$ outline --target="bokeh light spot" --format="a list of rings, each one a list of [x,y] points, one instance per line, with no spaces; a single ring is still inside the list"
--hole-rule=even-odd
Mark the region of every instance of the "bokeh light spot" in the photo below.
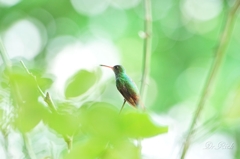
[[[190,98],[197,97],[200,95],[200,91],[203,86],[205,77],[206,75],[206,71],[204,68],[198,67],[190,67],[180,74],[176,81],[176,92],[178,92],[180,98],[184,99],[187,97],[192,97]]]
[[[21,1],[22,0],[0,0],[0,6],[5,6],[9,7],[15,5]]]
[[[124,9],[128,9],[134,7],[139,4],[140,0],[113,0],[109,2],[114,6]]]
[[[168,14],[164,17],[163,17],[160,25],[163,32],[166,36],[174,40],[181,41],[181,40],[185,40],[191,37],[193,34],[190,32],[185,28],[186,24],[186,23],[179,18],[180,16],[176,6],[174,6],[170,9],[169,14]]]
[[[90,29],[92,33],[96,36],[103,37],[117,38],[122,35],[123,35],[126,29],[127,29],[128,21],[127,16],[126,16],[124,11],[120,10],[107,9],[105,12],[90,19]]]
[[[42,47],[42,31],[44,32],[43,24],[41,27],[41,32],[38,27],[31,21],[26,19],[25,19],[15,22],[5,33],[3,39],[3,41],[9,54],[9,57],[12,58],[19,56],[25,57],[25,58],[30,60],[31,59],[40,52],[40,51]]]
[[[172,6],[172,0],[153,0],[152,5],[152,12],[153,20],[158,20],[164,17],[165,15],[166,17],[166,15]]]
[[[188,18],[197,20],[201,21],[204,21],[209,20],[215,17],[221,12],[222,8],[222,1],[218,0],[185,0],[182,2],[182,6],[181,8],[184,15],[190,17]]]
[[[71,0],[71,2],[75,10],[81,14],[84,14],[90,16],[96,15],[101,13],[107,8],[109,4],[108,0]]]
[[[155,21],[159,20],[166,16],[169,12],[171,8],[173,5],[173,4],[172,0],[151,0],[152,4],[152,20]],[[143,19],[145,18],[144,7],[144,1],[142,1],[138,6],[135,10],[139,17],[141,17]]]

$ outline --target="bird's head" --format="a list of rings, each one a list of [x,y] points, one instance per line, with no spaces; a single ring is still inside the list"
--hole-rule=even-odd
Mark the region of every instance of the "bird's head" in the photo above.
[[[101,65],[99,66],[107,67],[113,70],[116,75],[120,74],[125,72],[124,68],[120,65],[116,65],[112,67],[110,66],[105,65]]]
[[[120,65],[115,65],[113,68],[113,70],[115,74],[124,73],[125,72],[124,68]]]

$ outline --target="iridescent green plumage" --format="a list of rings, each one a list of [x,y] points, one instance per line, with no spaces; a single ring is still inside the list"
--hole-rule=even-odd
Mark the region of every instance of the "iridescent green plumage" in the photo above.
[[[121,65],[117,65],[113,67],[108,66],[104,65],[99,65],[102,66],[107,67],[112,69],[114,71],[116,79],[116,86],[119,91],[123,96],[124,98],[124,102],[121,109],[121,111],[124,106],[126,101],[130,104],[135,107],[139,105],[139,92],[136,85],[135,84],[127,75],[124,69]]]

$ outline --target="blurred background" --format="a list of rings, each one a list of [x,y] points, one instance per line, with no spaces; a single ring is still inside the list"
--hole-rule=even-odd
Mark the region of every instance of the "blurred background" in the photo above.
[[[144,3],[140,0],[60,0],[0,0],[0,35],[8,53],[9,58],[14,63],[23,60],[28,68],[36,72],[41,72],[41,76],[51,79],[53,84],[47,90],[55,101],[72,102],[79,106],[87,101],[96,101],[109,103],[120,109],[123,99],[115,86],[114,73],[109,69],[99,67],[100,63],[111,66],[119,64],[123,65],[129,75],[139,87],[141,83],[143,44],[142,34],[144,21]],[[142,145],[142,154],[144,159],[172,159],[179,158],[181,146],[193,114],[200,97],[202,88],[215,54],[219,39],[225,23],[228,11],[235,1],[230,0],[152,0],[153,30],[153,37],[150,74],[147,86],[147,93],[145,105],[155,122],[169,126],[169,133],[143,140]],[[238,16],[223,65],[216,84],[216,88],[201,115],[200,123],[193,140],[194,141],[186,157],[188,159],[212,158],[225,159],[240,159],[240,152],[238,145],[240,141],[239,135],[240,97],[240,56],[239,52],[240,36],[240,17]],[[54,135],[40,123],[29,133],[34,142],[33,147],[38,159],[49,155],[50,151],[56,151],[64,147],[64,142]],[[9,137],[9,154],[14,158],[22,158],[22,151],[19,147],[22,140],[16,132],[10,132]],[[0,90],[1,109],[8,111],[5,105],[9,100],[3,97],[8,96],[5,90]],[[3,144],[1,144],[0,153],[7,158]],[[3,70],[4,63],[0,58],[1,70]],[[54,142],[49,142],[48,137],[52,138]],[[131,109],[128,104],[126,109]],[[41,136],[37,132],[41,131]]]

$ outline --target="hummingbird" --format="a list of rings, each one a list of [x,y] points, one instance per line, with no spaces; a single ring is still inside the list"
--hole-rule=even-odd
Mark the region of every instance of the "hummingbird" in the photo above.
[[[116,65],[112,67],[111,66],[103,65],[99,65],[101,66],[109,68],[113,70],[115,74],[116,84],[116,86],[118,90],[122,95],[124,97],[124,101],[121,108],[120,112],[121,112],[126,102],[126,101],[131,105],[134,107],[136,107],[140,104],[139,103],[140,98],[138,89],[136,85],[126,73],[126,72],[123,67],[124,66],[118,65]]]

